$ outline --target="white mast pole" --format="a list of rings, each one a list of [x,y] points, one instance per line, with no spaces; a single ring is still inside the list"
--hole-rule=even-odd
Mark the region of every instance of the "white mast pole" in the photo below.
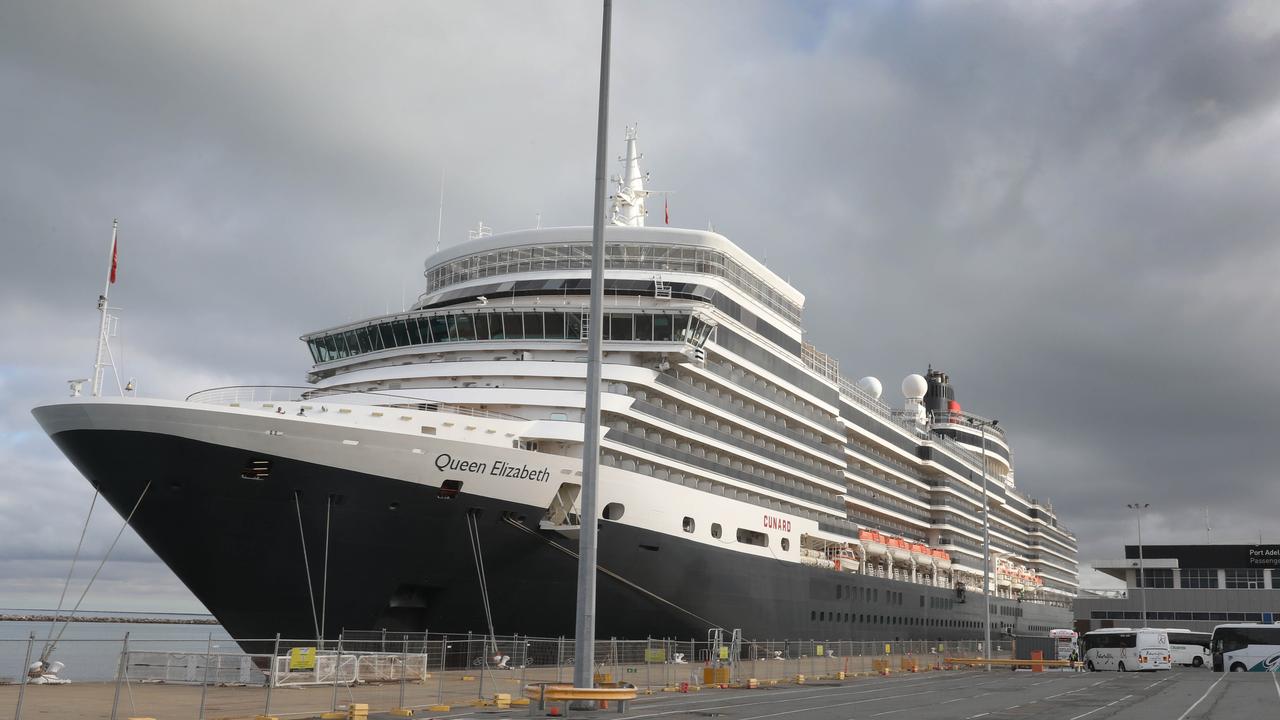
[[[441,248],[442,233],[443,211],[445,175],[445,171],[442,169],[441,177],[440,192],[438,211],[437,240],[435,250],[437,254]]]
[[[596,623],[597,495],[599,456],[602,359],[602,343],[605,203],[606,199],[606,164],[612,0],[603,0],[603,12],[593,227],[587,374],[585,391],[586,409],[582,458],[582,477],[575,633],[575,655],[574,686],[581,688],[593,688],[594,640]]]
[[[112,236],[108,258],[108,268],[103,292],[99,299],[98,306],[101,315],[91,395],[98,398],[101,393],[102,378],[104,366],[103,357],[106,347],[109,317],[108,316],[108,298],[112,272],[116,249],[118,219],[113,219]]]

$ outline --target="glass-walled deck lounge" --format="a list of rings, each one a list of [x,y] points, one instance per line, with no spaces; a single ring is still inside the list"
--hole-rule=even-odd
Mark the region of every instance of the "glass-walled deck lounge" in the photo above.
[[[448,311],[383,318],[360,325],[303,337],[316,363],[325,363],[383,350],[458,342],[536,340],[582,341],[583,316],[582,312],[539,311],[517,308],[495,308],[491,310]],[[698,348],[705,342],[714,326],[690,312],[611,312],[604,313],[603,340],[619,342],[687,342]]]

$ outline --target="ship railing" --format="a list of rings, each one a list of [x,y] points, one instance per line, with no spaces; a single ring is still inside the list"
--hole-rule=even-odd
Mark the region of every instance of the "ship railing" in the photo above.
[[[332,398],[351,404],[390,407],[525,422],[529,419],[515,415],[444,402],[418,396],[347,388],[319,388],[299,386],[226,386],[198,391],[186,397],[187,402],[216,405],[241,406],[280,402],[300,403]]]

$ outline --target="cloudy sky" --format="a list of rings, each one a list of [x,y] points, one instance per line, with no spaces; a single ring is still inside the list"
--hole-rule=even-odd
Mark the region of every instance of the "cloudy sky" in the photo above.
[[[839,359],[846,376],[878,375],[897,404],[899,379],[932,364],[949,372],[965,409],[1001,419],[1015,446],[1019,486],[1054,505],[1080,539],[1081,560],[1115,557],[1136,532],[1126,501],[1151,502],[1143,533],[1148,542],[1203,541],[1207,508],[1214,542],[1278,541],[1276,464],[1262,451],[1279,429],[1280,242],[1280,9],[1273,2],[645,2],[617,0],[610,138],[637,122],[653,185],[672,190],[672,224],[721,231],[805,292],[808,340]],[[29,408],[65,396],[65,379],[89,375],[112,217],[121,218],[120,278],[111,295],[123,317],[117,353],[142,394],[177,398],[209,385],[300,382],[309,361],[300,333],[398,307],[422,288],[421,262],[434,245],[441,174],[446,178],[443,244],[462,243],[479,219],[499,231],[544,225],[590,224],[600,9],[592,1],[549,2],[6,3],[0,14],[0,296],[5,320],[0,365],[0,607],[55,606],[92,492],[31,419]],[[84,604],[86,608],[197,611],[202,608],[137,538],[127,534]],[[86,578],[122,522],[110,511],[96,513],[86,543]]]

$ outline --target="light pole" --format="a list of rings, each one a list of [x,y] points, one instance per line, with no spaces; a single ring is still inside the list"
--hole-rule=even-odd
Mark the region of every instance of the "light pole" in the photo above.
[[[1144,563],[1141,524],[1142,509],[1143,510],[1149,507],[1149,503],[1129,503],[1126,507],[1136,511],[1137,515],[1138,543],[1139,559],[1138,570],[1138,583],[1140,591],[1143,627],[1147,627],[1147,607],[1145,591]]]
[[[991,558],[988,489],[986,465],[987,465],[985,440],[987,427],[994,427],[998,425],[998,420],[980,421],[969,417],[970,424],[980,429],[981,437],[982,502],[983,506],[984,586],[984,652],[987,672],[991,671],[991,587],[990,578]]]

